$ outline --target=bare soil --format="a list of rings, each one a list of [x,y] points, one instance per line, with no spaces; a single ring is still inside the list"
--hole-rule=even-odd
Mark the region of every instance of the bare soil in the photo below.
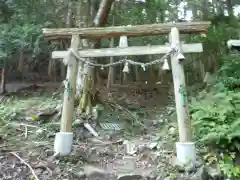
[[[87,132],[81,125],[74,126],[74,144],[72,154],[66,157],[54,157],[53,148],[54,134],[59,131],[59,117],[55,114],[43,122],[33,121],[33,114],[39,111],[54,109],[61,101],[61,95],[62,89],[59,83],[12,83],[6,85],[8,94],[14,93],[14,96],[2,96],[0,111],[3,120],[9,125],[3,124],[0,134],[0,179],[25,179],[60,179],[64,180],[71,179],[121,179],[121,177],[132,176],[130,179],[142,179],[146,178],[151,179],[156,179],[159,174],[163,177],[169,176],[170,174],[167,169],[171,166],[170,162],[174,155],[173,152],[174,141],[176,140],[176,133],[169,134],[169,129],[174,127],[176,132],[175,123],[171,123],[173,116],[171,115],[174,110],[169,87],[164,86],[150,89],[140,89],[133,85],[126,88],[118,86],[113,87],[110,91],[103,87],[98,87],[100,93],[101,101],[107,104],[108,102],[124,108],[121,113],[113,108],[111,110],[104,110],[104,116],[97,121],[105,122],[107,116],[113,118],[119,116],[120,121],[126,125],[119,131],[111,130],[107,131],[96,125],[90,119],[100,136],[99,138],[94,137]],[[127,140],[137,148],[135,154],[127,154],[124,142]],[[129,117],[129,111],[133,117]],[[156,144],[153,148],[151,144]],[[34,177],[34,172],[37,177]]]

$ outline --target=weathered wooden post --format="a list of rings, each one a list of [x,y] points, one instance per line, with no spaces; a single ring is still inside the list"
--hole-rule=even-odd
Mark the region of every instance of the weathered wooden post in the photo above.
[[[175,97],[176,108],[178,124],[179,134],[179,142],[176,143],[177,158],[182,165],[183,165],[190,162],[195,163],[196,159],[196,156],[195,143],[191,142],[191,126],[189,116],[188,104],[187,100],[185,84],[185,78],[183,65],[184,57],[182,54],[182,47],[181,47],[179,31],[177,28],[172,28],[170,34],[169,39],[172,47],[174,47],[176,51],[171,55],[171,59],[172,71],[174,87]],[[200,51],[197,48],[196,51]]]
[[[73,136],[72,127],[72,122],[74,111],[74,100],[76,89],[76,83],[77,71],[78,65],[76,57],[74,57],[69,51],[69,53],[64,61],[64,62],[67,66],[67,72],[66,79],[64,84],[65,86],[63,104],[62,110],[61,123],[60,132],[56,134],[54,148],[55,153],[59,153],[61,155],[67,155],[71,153],[72,147]],[[76,50],[78,49],[79,41],[79,36],[77,35],[72,35],[71,46],[72,49]]]

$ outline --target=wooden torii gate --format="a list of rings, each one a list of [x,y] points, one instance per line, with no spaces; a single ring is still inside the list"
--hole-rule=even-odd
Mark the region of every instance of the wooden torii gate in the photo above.
[[[126,26],[105,27],[91,28],[75,28],[53,29],[43,29],[43,33],[46,39],[67,38],[71,38],[71,48],[72,48],[79,52],[80,58],[115,56],[145,55],[162,54],[168,53],[173,46],[176,51],[172,52],[171,57],[172,72],[174,85],[176,108],[179,133],[179,142],[176,143],[177,155],[178,160],[183,164],[185,164],[190,161],[195,164],[196,158],[195,142],[191,142],[191,128],[185,89],[185,79],[183,65],[184,56],[180,53],[194,53],[203,51],[202,45],[201,43],[193,44],[180,44],[180,34],[206,33],[210,22],[188,22],[186,23],[177,23],[155,24],[148,25]],[[65,155],[69,154],[71,152],[73,132],[72,134],[72,121],[74,110],[74,95],[76,90],[77,60],[75,56],[69,56],[69,51],[54,51],[52,54],[52,58],[71,58],[71,64],[68,63],[67,78],[72,88],[72,96],[68,97],[68,93],[65,89],[61,123],[61,131],[56,134],[54,147],[56,152]],[[160,35],[165,35],[169,33],[169,45],[141,46],[137,46],[122,48],[121,47],[115,48],[94,49],[78,50],[79,39],[82,38],[93,39],[110,38],[124,36],[130,37],[137,36]]]

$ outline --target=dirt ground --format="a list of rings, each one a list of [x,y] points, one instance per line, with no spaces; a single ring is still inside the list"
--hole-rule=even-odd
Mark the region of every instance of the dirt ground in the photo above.
[[[95,120],[91,117],[75,114],[73,126],[74,134],[74,143],[72,153],[68,156],[63,157],[54,155],[53,148],[55,133],[59,131],[60,123],[59,109],[62,102],[62,91],[59,84],[48,83],[35,85],[14,83],[6,85],[9,91],[18,93],[9,93],[5,96],[0,97],[0,180],[10,180],[21,179],[26,180],[49,179],[60,180],[107,179],[111,180],[120,179],[160,179],[158,180],[169,178],[175,179],[179,176],[173,166],[173,162],[175,157],[174,150],[174,144],[177,140],[177,131],[174,104],[171,95],[166,87],[146,91],[128,87],[126,92],[118,87],[109,91],[103,88],[100,91],[103,102],[101,111],[97,120]],[[97,132],[99,136],[95,137],[83,127],[83,122],[88,122]],[[132,151],[127,150],[127,146],[133,147]]]

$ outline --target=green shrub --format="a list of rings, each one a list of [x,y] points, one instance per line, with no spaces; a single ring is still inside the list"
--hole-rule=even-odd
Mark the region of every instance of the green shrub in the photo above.
[[[205,145],[210,145],[216,146],[220,148],[229,148],[232,150],[236,149],[236,148],[240,150],[240,146],[239,142],[240,132],[240,92],[228,91],[226,92],[205,94],[205,98],[203,99],[199,98],[195,99],[191,105],[191,113],[193,121],[193,125],[195,129],[196,136],[198,137],[199,141]]]
[[[218,73],[213,75],[214,79],[205,91],[201,92],[197,97],[193,99],[190,105],[191,109],[192,124],[194,128],[195,132],[196,138],[200,144],[211,149],[215,155],[214,156],[216,161],[212,162],[218,166],[219,168],[228,179],[234,177],[239,180],[240,176],[240,169],[239,165],[234,164],[234,158],[232,154],[240,151],[240,72],[240,54],[232,54],[227,56],[226,56],[221,59],[222,66]],[[206,160],[209,161],[209,158]],[[212,158],[210,155],[210,159]]]
[[[217,91],[219,86],[219,85],[224,86],[226,89],[231,90],[238,88],[240,88],[240,54],[232,54],[222,58],[222,61],[223,65],[219,71],[218,74],[217,79],[217,83],[215,86]]]

